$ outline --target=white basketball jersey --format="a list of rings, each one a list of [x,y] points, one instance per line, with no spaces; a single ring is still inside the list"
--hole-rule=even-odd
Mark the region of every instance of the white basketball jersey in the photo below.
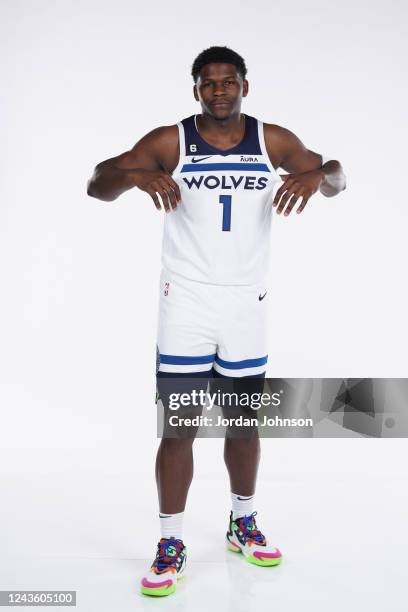
[[[178,122],[180,151],[179,163],[173,173],[173,179],[180,185],[181,201],[176,210],[165,214],[162,253],[162,265],[170,271],[190,279],[206,283],[226,285],[247,285],[262,282],[268,272],[270,234],[272,211],[273,187],[281,180],[269,159],[264,142],[263,123],[255,118],[245,115],[245,136],[239,144],[227,150],[217,149],[202,139],[197,130],[195,115]]]

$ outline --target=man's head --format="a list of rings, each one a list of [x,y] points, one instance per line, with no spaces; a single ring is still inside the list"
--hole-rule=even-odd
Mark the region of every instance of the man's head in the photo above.
[[[248,92],[248,82],[246,78],[247,71],[244,59],[234,51],[226,47],[213,46],[201,52],[194,61],[191,72],[195,83],[193,90],[195,99],[201,103],[202,110],[217,119],[226,119],[231,115],[240,111],[242,97],[246,96]]]

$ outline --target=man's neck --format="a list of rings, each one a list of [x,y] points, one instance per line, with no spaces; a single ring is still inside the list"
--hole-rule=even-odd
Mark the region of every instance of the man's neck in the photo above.
[[[245,115],[239,112],[231,115],[225,119],[217,119],[206,113],[197,115],[196,120],[197,128],[201,136],[206,140],[215,146],[222,145],[229,147],[239,143],[243,138],[245,131]],[[224,148],[222,146],[218,148]]]

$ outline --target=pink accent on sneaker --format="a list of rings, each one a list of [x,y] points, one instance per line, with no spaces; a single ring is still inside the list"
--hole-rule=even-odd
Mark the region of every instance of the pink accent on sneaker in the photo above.
[[[277,558],[282,556],[278,548],[276,553],[269,553],[258,551],[258,550],[253,552],[253,556],[259,559],[266,558]]]
[[[150,588],[159,588],[172,585],[172,581],[171,580],[167,580],[156,583],[157,582],[150,582],[147,578],[143,578],[142,581],[142,586]]]
[[[239,549],[241,548],[235,543],[231,541],[229,541],[229,545],[230,544],[235,547]]]

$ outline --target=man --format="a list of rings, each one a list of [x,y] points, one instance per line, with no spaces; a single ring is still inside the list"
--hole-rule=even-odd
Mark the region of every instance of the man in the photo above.
[[[345,178],[339,161],[327,161],[319,154],[307,149],[293,133],[282,127],[262,122],[241,112],[241,102],[248,92],[245,62],[241,56],[226,47],[212,47],[199,54],[192,67],[194,97],[201,105],[201,114],[188,117],[175,125],[160,127],[147,134],[129,151],[98,164],[88,185],[88,194],[108,202],[134,186],[149,194],[158,210],[165,209],[158,335],[158,389],[167,379],[201,380],[204,388],[210,378],[227,376],[234,379],[261,378],[265,376],[267,350],[265,345],[268,296],[263,284],[267,273],[272,210],[279,214],[301,213],[312,195],[319,190],[329,198],[345,188]],[[141,590],[145,594],[162,596],[173,592],[186,564],[186,549],[182,537],[182,520],[188,491],[193,475],[192,438],[161,439],[156,462],[156,475],[160,504],[161,537],[153,565],[142,581]],[[254,494],[260,451],[259,436],[247,438],[225,438],[224,456],[230,477],[232,506],[227,537],[227,548],[242,553],[246,560],[257,565],[277,565],[283,557],[277,548],[269,545],[255,523]],[[279,178],[278,167],[290,173]],[[274,197],[273,189],[282,182]]]

